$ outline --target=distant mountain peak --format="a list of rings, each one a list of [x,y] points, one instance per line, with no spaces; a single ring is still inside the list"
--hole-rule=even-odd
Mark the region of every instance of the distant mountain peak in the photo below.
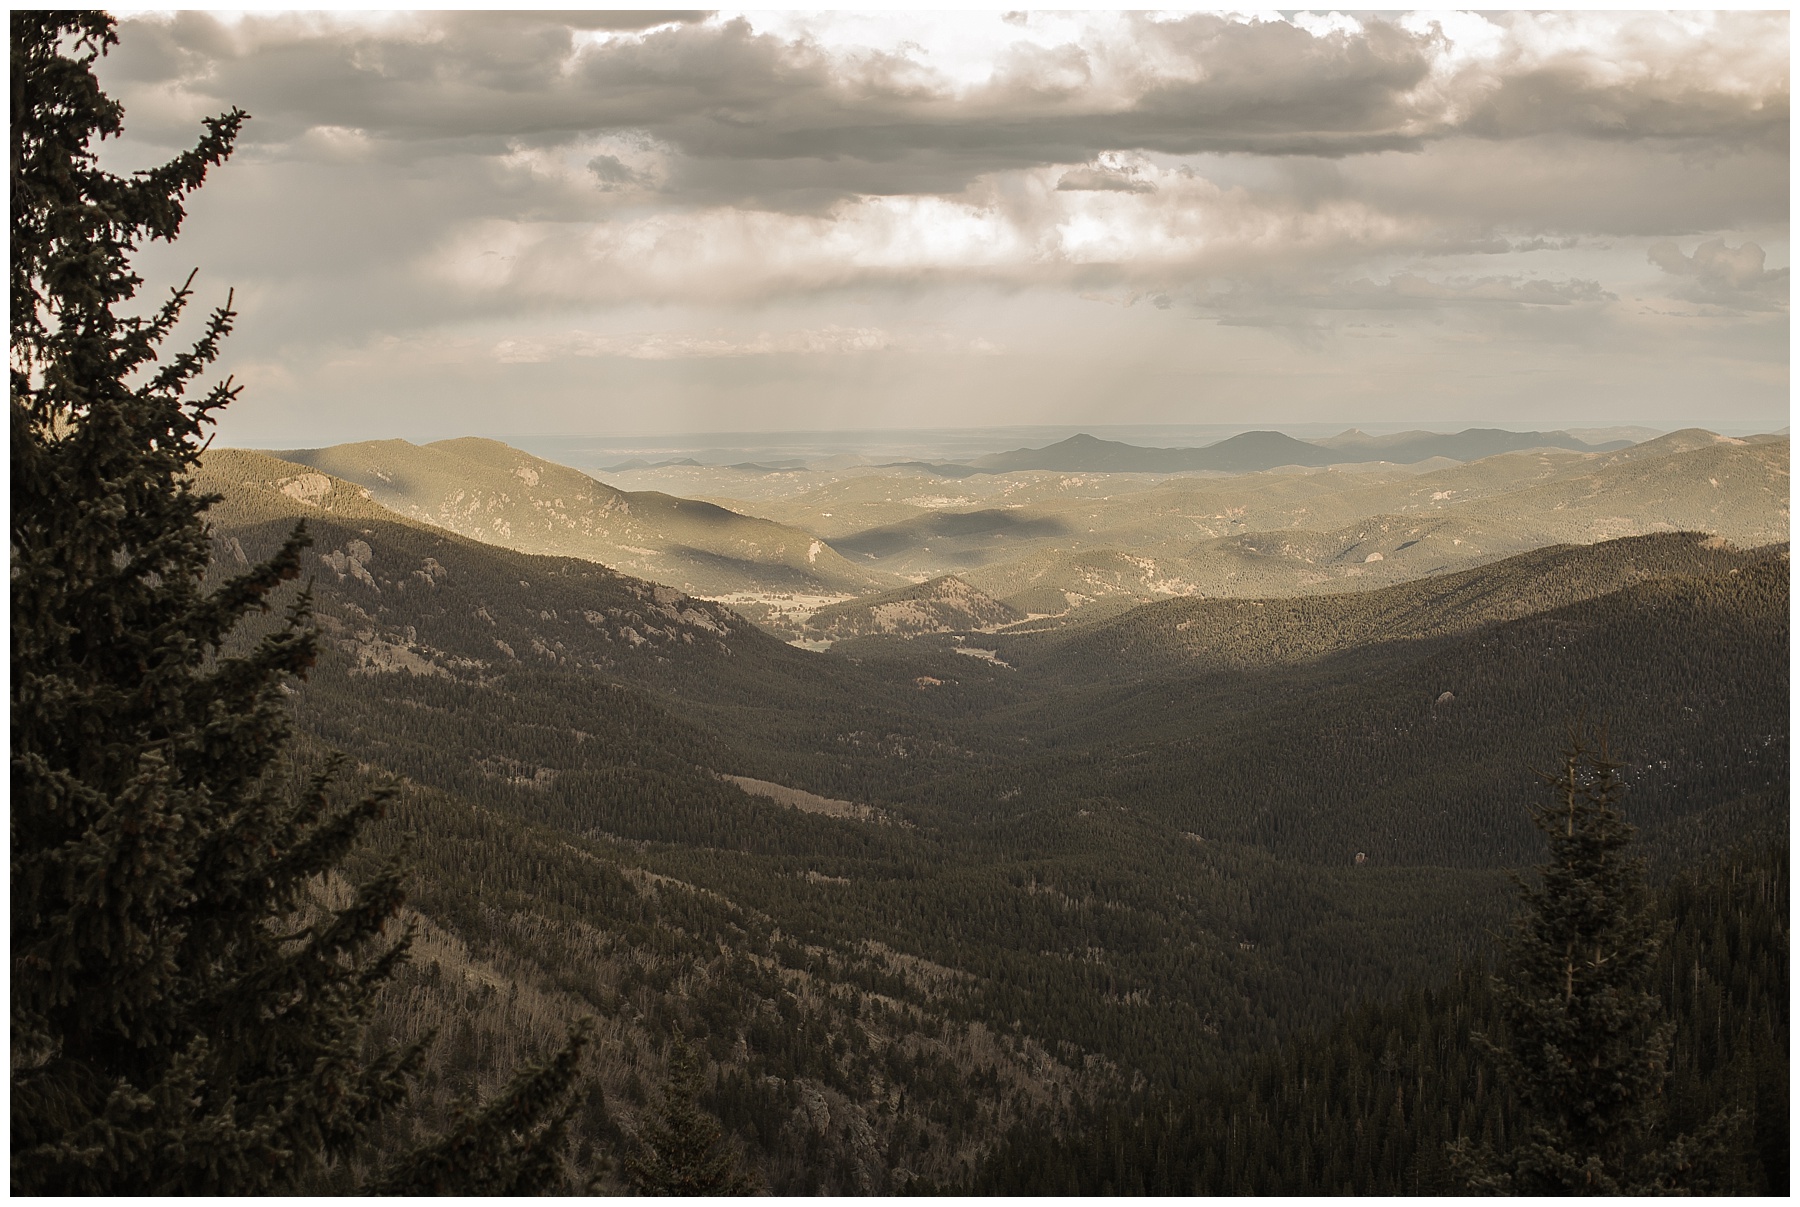
[[[1261,429],[1243,432],[1205,447],[1209,449],[1216,449],[1221,447],[1254,445],[1261,446],[1303,446],[1307,443],[1278,431]]]

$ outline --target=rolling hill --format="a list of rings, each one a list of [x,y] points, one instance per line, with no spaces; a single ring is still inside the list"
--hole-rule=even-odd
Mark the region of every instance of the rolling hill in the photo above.
[[[1787,443],[1726,440],[1707,433],[1676,433],[1645,445],[1598,455],[1522,453],[1504,455],[1419,477],[1368,482],[1341,478],[1335,490],[1320,489],[1312,478],[1265,481],[1245,490],[1242,503],[1186,521],[1207,536],[1185,548],[1148,545],[1129,528],[1071,537],[1059,548],[1046,541],[1010,560],[989,549],[987,561],[961,571],[973,585],[1027,613],[1059,613],[1099,599],[1180,595],[1273,596],[1368,588],[1463,569],[1529,549],[1660,531],[1704,531],[1747,547],[1787,540]],[[1220,504],[1217,496],[1161,489],[1120,502],[1120,512],[1163,517],[1182,505],[1210,510]]]
[[[1023,620],[1025,615],[951,575],[920,584],[823,608],[813,614],[804,625],[805,636],[817,640],[836,640],[874,634],[908,635],[922,633],[983,631]]]
[[[1452,434],[1417,431],[1371,436],[1354,429],[1311,443],[1358,460],[1377,459],[1407,464],[1438,457],[1466,462],[1510,452],[1541,448],[1554,448],[1581,451],[1609,451],[1629,447],[1635,441],[1619,438],[1591,441],[1566,431],[1545,432],[1471,428]]]
[[[1676,533],[1617,539],[1589,546],[1554,545],[1471,569],[1358,592],[1258,599],[1172,599],[1149,604],[1112,619],[1036,635],[998,636],[1007,660],[1024,670],[1084,681],[1225,670],[1306,661],[1356,647],[1445,636],[1574,604],[1645,581],[1690,576],[1728,577],[1774,560],[1786,565],[1786,545],[1744,550],[1721,538],[1698,533]]]
[[[490,440],[467,437],[420,446],[398,439],[268,454],[358,484],[391,510],[479,540],[524,552],[583,557],[691,593],[714,595],[748,591],[797,591],[840,595],[890,587],[894,579],[850,562],[810,533],[707,503],[653,492],[623,493],[575,471]]]
[[[815,531],[857,565],[919,581],[953,574],[1022,614],[1054,618],[1104,603],[1109,610],[1168,596],[1262,597],[1371,588],[1463,569],[1534,548],[1657,531],[1707,531],[1746,547],[1783,540],[1788,531],[1786,437],[1733,439],[1692,428],[1603,453],[1538,447],[1438,469],[1359,472],[1325,469],[1204,477],[1032,470],[990,475],[950,484],[885,467],[796,489],[798,493],[754,505],[779,521]],[[797,635],[811,611],[841,598],[782,601],[733,597],[731,602],[776,633]]]

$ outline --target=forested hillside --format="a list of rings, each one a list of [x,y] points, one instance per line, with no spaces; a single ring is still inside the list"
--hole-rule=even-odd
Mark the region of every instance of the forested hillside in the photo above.
[[[1786,850],[1787,553],[1688,532],[1543,550],[1462,573],[1349,595],[1263,600],[1174,600],[1051,633],[855,637],[819,655],[781,643],[727,608],[578,559],[505,550],[395,515],[351,483],[248,453],[212,454],[200,483],[228,495],[212,514],[220,565],[257,558],[303,518],[315,543],[305,555],[328,651],[293,700],[313,760],[335,747],[355,759],[358,784],[398,776],[402,795],[367,858],[406,850],[424,938],[383,1013],[383,1035],[441,1028],[420,1107],[393,1143],[558,1039],[569,1017],[600,1015],[594,1084],[574,1122],[574,1167],[618,1187],[617,1157],[661,1108],[672,1041],[684,1035],[702,1057],[701,1104],[727,1126],[742,1162],[773,1191],[1431,1188],[1442,1182],[1436,1139],[1504,1119],[1504,1104],[1460,1097],[1464,1023],[1481,1015],[1479,966],[1511,899],[1507,873],[1535,856],[1524,810],[1571,720],[1608,726],[1630,785],[1627,807],[1672,903],[1685,891],[1769,948],[1769,923],[1740,917],[1701,860],[1731,860],[1746,841]],[[1292,1068],[1350,1068],[1387,1034],[1452,1054],[1432,1072],[1393,1062],[1327,1080],[1304,1146],[1270,1139],[1316,1109],[1267,1105]],[[1682,1003],[1693,1018],[1756,1031],[1760,1062],[1786,1030],[1766,1003],[1774,971],[1733,998]],[[1371,1150],[1354,1125],[1373,1099],[1422,1077],[1438,1087],[1396,1098],[1402,1120],[1431,1101],[1432,1128],[1395,1124]],[[1697,1101],[1774,1091],[1712,1072],[1752,1049],[1714,1047],[1684,1084]],[[1222,1154],[1167,1139],[1217,1128],[1248,1138]],[[1059,1165],[1031,1146],[1053,1136],[1074,1156]]]
[[[977,1178],[977,1189],[997,1194],[1461,1194],[1444,1147],[1461,1136],[1501,1142],[1519,1127],[1518,1106],[1487,1071],[1471,1033],[1504,1034],[1487,971],[1478,962],[1433,986],[1352,1010],[1337,1024],[1246,1060],[1240,1070],[1186,1094],[1150,1093],[1089,1106],[1059,1134],[1015,1130]],[[1666,1125],[1671,1134],[1692,1134],[1724,1108],[1744,1111],[1727,1138],[1728,1158],[1709,1170],[1716,1193],[1785,1194],[1789,1179],[1788,1092],[1788,865],[1785,850],[1743,847],[1682,873],[1663,893],[1658,910],[1670,936],[1654,975],[1675,1034]]]
[[[464,438],[420,446],[398,439],[277,453],[278,457],[363,486],[372,498],[399,513],[494,544],[527,552],[575,555],[600,561],[656,581],[714,594],[751,589],[854,592],[890,586],[891,578],[854,565],[809,533],[704,502],[653,492],[620,492],[578,472],[491,440]]]

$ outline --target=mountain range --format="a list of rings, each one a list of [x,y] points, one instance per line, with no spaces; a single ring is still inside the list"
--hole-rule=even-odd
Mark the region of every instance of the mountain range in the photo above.
[[[492,541],[588,539],[623,508],[495,447],[445,462],[408,444],[385,459],[210,451],[196,485],[224,496],[210,514],[220,577],[257,560],[303,521],[322,657],[293,697],[306,759],[348,754],[347,791],[390,781],[399,791],[364,860],[408,859],[418,944],[376,1026],[400,1037],[440,1028],[416,1108],[429,1123],[587,1013],[599,1018],[594,1090],[570,1122],[576,1167],[611,1187],[600,1158],[646,1119],[676,1031],[694,1045],[706,1070],[704,1104],[775,1193],[940,1192],[974,1186],[1010,1137],[1079,1135],[1097,1104],[1194,1093],[1262,1053],[1336,1022],[1348,1000],[1387,1000],[1479,953],[1510,907],[1509,870],[1534,857],[1525,809],[1567,723],[1582,716],[1608,725],[1653,868],[1786,845],[1787,551],[1700,530],[1548,547],[1347,593],[1169,600],[1074,613],[1041,632],[993,593],[945,576],[818,608],[815,631],[843,633],[825,654],[793,648],[726,605],[568,553],[524,552]],[[1786,444],[1729,444],[1698,435],[1637,454],[1513,454],[1461,467],[1467,477],[1415,496],[1411,476],[1290,493],[1312,479],[1277,476],[1199,515],[1206,525],[1384,501],[1408,524],[1479,522],[1478,500],[1530,516],[1570,511],[1583,532],[1660,484],[1723,524],[1774,526]],[[382,503],[455,498],[448,481],[400,482],[402,467],[482,465],[494,473],[444,513],[486,541]],[[1238,557],[1303,566],[1333,546],[1257,551],[1251,530]],[[1406,534],[1371,525],[1360,543],[1404,565]],[[1470,505],[1429,496],[1468,489]]]
[[[1028,487],[1006,496],[1022,501],[1004,509],[918,511],[912,518],[832,538],[837,547],[894,572],[915,575],[948,569],[1022,613],[1064,613],[1107,599],[1145,600],[1176,595],[1258,596],[1363,589],[1456,570],[1535,548],[1659,531],[1704,530],[1749,547],[1785,539],[1788,525],[1787,440],[1739,441],[1690,430],[1608,453],[1529,452],[1505,454],[1424,474],[1353,474],[1249,475],[1227,479],[1174,479],[1137,491],[1120,491],[1109,477],[1062,494]],[[778,513],[796,519],[798,507]]]
[[[270,454],[302,469],[284,489],[304,490],[306,468],[354,483],[398,513],[524,552],[581,556],[683,591],[719,599],[782,638],[814,641],[881,631],[872,608],[896,606],[916,583],[952,577],[1017,617],[1065,617],[1175,596],[1269,596],[1365,589],[1460,570],[1526,550],[1656,531],[1700,530],[1748,547],[1786,538],[1787,438],[1739,440],[1691,429],[1600,452],[1555,446],[1559,434],[1470,431],[1452,437],[1416,432],[1372,439],[1354,431],[1311,445],[1274,433],[1246,433],[1213,449],[1304,445],[1321,459],[1344,455],[1322,447],[1423,449],[1426,438],[1465,455],[1492,445],[1527,444],[1530,449],[1471,460],[1348,472],[1330,467],[1156,478],[1134,472],[1019,470],[985,472],[948,488],[925,466],[841,464],[822,485],[791,468],[775,474],[788,492],[750,500],[617,490],[576,471],[488,440],[382,441]],[[955,608],[933,614],[940,631],[992,626],[955,620]],[[1060,448],[1131,450],[1080,436]],[[743,477],[745,471],[688,466],[683,472]],[[855,601],[816,625],[810,616]]]
[[[1040,469],[1070,472],[1125,472],[1166,473],[1188,471],[1247,473],[1288,466],[1319,467],[1353,461],[1384,461],[1407,465],[1440,457],[1463,461],[1537,448],[1555,448],[1585,452],[1608,451],[1629,446],[1625,439],[1592,444],[1564,432],[1513,432],[1496,429],[1467,429],[1455,435],[1416,431],[1372,437],[1353,428],[1335,437],[1316,441],[1300,440],[1275,431],[1249,431],[1201,448],[1146,448],[1080,434],[1041,449],[1024,448],[975,459],[969,465],[991,473]]]

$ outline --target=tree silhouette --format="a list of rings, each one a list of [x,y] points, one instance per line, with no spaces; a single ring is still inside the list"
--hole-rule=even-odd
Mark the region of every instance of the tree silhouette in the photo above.
[[[415,1052],[390,1051],[369,1064],[356,1055],[361,1021],[404,946],[378,940],[401,901],[399,870],[390,867],[359,887],[350,905],[303,924],[312,882],[338,864],[384,798],[333,807],[325,778],[296,798],[270,782],[289,730],[280,687],[314,660],[304,594],[270,634],[227,653],[234,628],[298,571],[305,535],[297,531],[271,558],[208,594],[201,586],[211,550],[202,497],[188,485],[206,423],[239,392],[228,379],[188,399],[233,323],[230,304],[212,311],[196,344],[164,360],[160,351],[191,297],[186,283],[147,318],[114,314],[139,287],[128,258],[143,238],[173,239],[183,219],[182,199],[227,155],[246,115],[237,110],[209,120],[199,145],[164,166],[123,178],[98,169],[92,142],[120,132],[122,109],[100,91],[91,66],[116,40],[111,18],[97,13],[13,13],[10,18],[13,113],[10,385],[12,410],[12,1154],[15,1193],[255,1193],[288,1187],[317,1161],[354,1143],[383,1109],[400,1100]]]
[[[1459,1139],[1449,1147],[1452,1161],[1471,1190],[1488,1193],[1612,1195],[1707,1188],[1727,1135],[1739,1122],[1738,1111],[1721,1112],[1701,1133],[1665,1144],[1660,1137],[1673,1024],[1663,1019],[1661,1002],[1649,984],[1660,941],[1649,918],[1643,863],[1628,852],[1635,832],[1619,811],[1620,765],[1578,731],[1573,735],[1557,775],[1547,777],[1551,799],[1533,811],[1533,822],[1546,837],[1550,854],[1535,885],[1520,883],[1523,906],[1495,985],[1509,1033],[1503,1044],[1477,1037],[1523,1110],[1526,1133],[1503,1157]]]
[[[233,325],[230,301],[210,313],[196,343],[165,358],[163,348],[190,301],[192,277],[147,316],[114,313],[138,293],[129,258],[144,239],[174,239],[183,221],[183,201],[228,154],[247,115],[236,109],[210,120],[196,147],[160,167],[122,177],[98,168],[94,143],[122,131],[122,108],[100,90],[92,66],[118,39],[105,13],[12,12],[11,45],[12,899],[12,1191],[21,1194],[262,1194],[304,1187],[326,1162],[355,1150],[377,1119],[403,1099],[420,1046],[362,1055],[362,1025],[407,945],[383,934],[402,903],[401,870],[391,863],[355,889],[348,906],[325,909],[316,890],[340,865],[388,794],[335,804],[328,773],[296,795],[281,782],[290,724],[282,689],[316,658],[305,592],[260,639],[240,629],[298,569],[307,538],[299,528],[267,560],[207,592],[209,497],[191,487],[206,427],[239,390],[228,378],[189,398]],[[530,1190],[551,1173],[559,1129],[531,1122],[559,1099],[530,1078],[490,1113],[517,1126],[465,1136],[441,1182],[452,1189],[509,1168],[509,1188]],[[571,1074],[580,1046],[574,1039],[556,1067]]]

